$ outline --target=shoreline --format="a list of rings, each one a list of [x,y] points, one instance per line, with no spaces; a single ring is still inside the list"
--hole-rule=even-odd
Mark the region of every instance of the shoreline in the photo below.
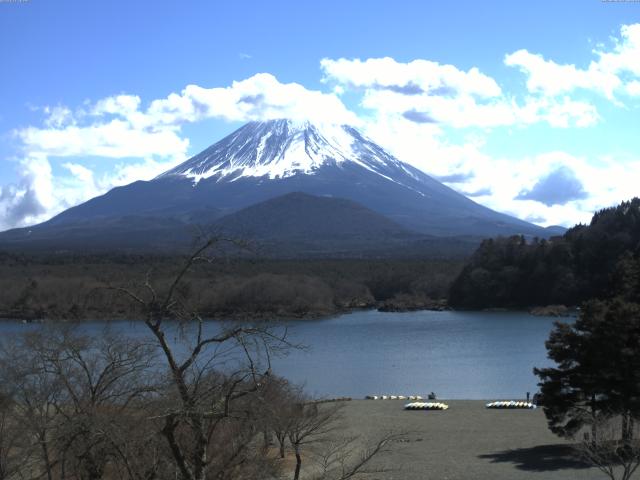
[[[533,317],[545,317],[568,318],[575,317],[580,311],[579,307],[565,307],[561,309],[555,309],[556,306],[513,308],[458,309],[450,306],[443,300],[435,301],[432,306],[406,306],[402,308],[385,302],[370,306],[337,309],[330,312],[309,312],[301,313],[283,312],[279,314],[266,314],[258,312],[226,312],[222,314],[211,315],[203,314],[204,321],[254,321],[265,322],[276,321],[321,320],[358,312],[375,311],[383,313],[436,312],[448,311],[457,312],[466,312],[527,313]],[[38,315],[34,312],[16,312],[0,311],[0,321],[10,321],[28,323],[50,323],[108,321],[142,321],[142,318],[135,318],[124,316],[116,316],[107,318],[101,317],[79,317],[75,318],[62,315],[58,317]]]

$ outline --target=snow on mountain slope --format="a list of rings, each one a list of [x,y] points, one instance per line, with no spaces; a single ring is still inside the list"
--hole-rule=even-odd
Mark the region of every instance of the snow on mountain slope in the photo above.
[[[417,176],[402,163],[351,127],[344,125],[314,124],[283,119],[264,122],[251,122],[181,165],[163,174],[159,178],[178,175],[193,179],[195,184],[204,179],[215,177],[220,181],[235,181],[241,178],[252,177],[266,177],[270,179],[281,179],[300,174],[312,175],[321,167],[327,165],[339,166],[346,162],[354,163],[390,181],[403,184],[392,176],[399,171],[414,178]],[[408,185],[404,185],[408,188],[415,189]]]

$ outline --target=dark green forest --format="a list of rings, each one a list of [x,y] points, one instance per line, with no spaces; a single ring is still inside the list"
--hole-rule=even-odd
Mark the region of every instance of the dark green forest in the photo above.
[[[484,240],[450,288],[449,305],[460,308],[521,308],[559,304],[575,306],[589,299],[607,299],[617,296],[638,302],[640,289],[640,198],[635,198],[616,207],[604,209],[594,215],[589,225],[578,225],[567,231],[564,235],[547,240],[539,239],[528,240],[520,236]]]

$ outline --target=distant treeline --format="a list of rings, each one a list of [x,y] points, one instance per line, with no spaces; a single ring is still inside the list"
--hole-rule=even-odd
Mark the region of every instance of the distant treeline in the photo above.
[[[493,307],[516,308],[554,304],[577,305],[588,299],[622,296],[634,301],[640,300],[640,199],[635,198],[618,206],[596,212],[589,225],[579,225],[569,230],[561,237],[554,237],[549,240],[535,239],[531,242],[520,236],[484,240],[450,288],[449,305],[462,308],[484,308]]]
[[[380,307],[391,311],[442,305],[450,286],[462,267],[462,261],[433,259],[417,260],[269,260],[236,258],[197,263],[180,292],[185,302],[206,317],[228,318],[232,317],[253,318],[313,317],[333,314],[354,309]],[[143,292],[146,279],[160,290],[165,289],[184,262],[184,257],[107,254],[86,256],[74,255],[17,255],[0,253],[0,317],[24,319],[71,319],[134,318],[140,315],[134,304],[116,292],[115,287],[139,288]]]

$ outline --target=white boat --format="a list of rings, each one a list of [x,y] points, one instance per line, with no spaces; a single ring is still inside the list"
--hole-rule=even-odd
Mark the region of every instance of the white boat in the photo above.
[[[516,401],[510,400],[512,401],[498,401],[490,402],[486,404],[486,408],[493,409],[536,409],[537,407],[536,405],[530,402],[520,401]]]

